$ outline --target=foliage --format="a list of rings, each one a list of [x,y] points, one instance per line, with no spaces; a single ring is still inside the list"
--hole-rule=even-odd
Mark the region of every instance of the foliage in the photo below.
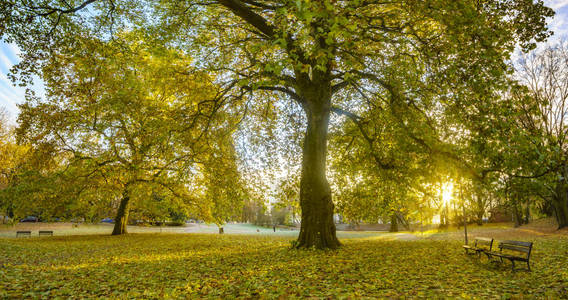
[[[331,111],[341,114],[360,114],[366,119],[368,111],[374,114],[386,107],[401,124],[414,124],[406,131],[424,150],[439,154],[446,154],[436,136],[424,128],[430,112],[441,110],[444,116],[434,128],[466,124],[468,119],[461,114],[464,110],[479,118],[483,116],[480,107],[492,105],[496,91],[503,89],[509,68],[506,61],[517,45],[527,50],[550,35],[546,27],[546,17],[553,16],[553,11],[543,5],[542,1],[508,0],[474,1],[465,0],[395,1],[274,1],[270,0],[256,1],[222,0],[214,1],[140,1],[136,0],[68,2],[49,0],[37,6],[25,1],[10,1],[0,11],[0,34],[23,48],[25,60],[14,69],[24,82],[43,64],[50,64],[49,57],[68,44],[72,46],[79,33],[91,36],[102,36],[112,41],[116,33],[132,28],[151,28],[163,45],[170,45],[185,53],[195,54],[199,60],[198,67],[213,73],[227,91],[227,98],[247,99],[244,110],[265,111],[269,121],[275,119],[272,108],[279,105],[301,107],[306,123],[303,148],[299,198],[303,216],[299,246],[339,247],[333,223],[334,205],[326,175],[327,137]],[[391,196],[395,209],[409,192],[397,186]],[[388,161],[377,160],[382,167],[389,166]],[[454,162],[468,161],[452,155]],[[401,179],[393,174],[393,182]]]
[[[54,210],[61,209],[62,203],[53,203],[53,197],[47,195],[55,190],[65,188],[47,174],[58,167],[59,163],[53,155],[49,146],[33,146],[29,144],[19,144],[16,139],[16,128],[9,124],[4,110],[0,110],[0,214],[10,217],[12,222],[16,222],[22,217],[31,214],[47,219]],[[49,202],[54,206],[39,204]],[[73,207],[68,207],[70,213]],[[49,201],[42,201],[49,197]],[[17,201],[24,198],[26,201]]]
[[[220,149],[213,154],[208,159],[203,165],[203,183],[201,186],[205,189],[204,198],[210,201],[210,215],[204,217],[212,220],[220,227],[228,221],[239,219],[243,209],[247,196],[247,191],[246,186],[241,177],[241,174],[237,168],[237,157],[231,140],[226,140],[232,138],[229,136],[224,136],[225,140],[219,144]]]
[[[72,46],[49,57],[49,62],[42,70],[42,76],[48,88],[47,100],[30,98],[21,108],[18,131],[21,140],[40,147],[45,145],[62,162],[51,178],[51,190],[42,192],[52,198],[51,208],[61,205],[70,210],[95,210],[83,213],[88,220],[100,218],[99,208],[119,207],[116,220],[125,223],[128,216],[128,207],[131,201],[133,208],[145,206],[147,212],[154,208],[154,213],[163,214],[167,204],[171,208],[207,217],[205,208],[207,199],[191,192],[197,189],[200,167],[212,155],[224,155],[223,148],[228,140],[214,139],[216,135],[225,135],[232,128],[231,119],[223,115],[222,103],[217,102],[216,94],[220,92],[207,74],[195,71],[190,67],[191,58],[179,51],[170,49],[152,40],[146,31],[121,32],[119,39],[108,42],[93,38],[77,38]],[[23,193],[11,192],[16,201],[22,203],[31,202]],[[158,206],[149,203],[157,193],[164,200]],[[219,127],[218,119],[226,126]],[[57,189],[62,185],[70,188]]]
[[[567,68],[568,56],[566,40],[555,45],[536,50],[530,54],[522,55],[515,64],[516,70],[514,77],[519,83],[512,86],[504,96],[506,101],[502,101],[488,116],[493,119],[489,134],[483,138],[492,141],[486,144],[485,151],[481,152],[488,159],[494,162],[493,170],[498,171],[498,177],[492,179],[507,201],[518,223],[522,223],[521,218],[529,218],[529,208],[533,207],[549,214],[554,214],[560,227],[568,226],[568,185],[566,181],[568,174],[566,157],[568,157],[566,117],[568,112],[568,72]],[[521,211],[521,206],[527,208],[526,213]]]
[[[283,238],[243,236],[134,234],[119,237],[101,236],[86,236],[20,239],[0,239],[0,297],[17,298],[59,297],[162,298],[303,298],[307,297],[328,298],[394,297],[455,298],[563,298],[567,292],[568,273],[565,267],[568,245],[566,236],[537,237],[531,261],[533,272],[511,272],[509,264],[504,266],[464,255],[460,240],[391,241],[378,238],[343,240],[344,247],[336,251],[321,251],[317,250],[293,251],[289,249],[290,239]]]

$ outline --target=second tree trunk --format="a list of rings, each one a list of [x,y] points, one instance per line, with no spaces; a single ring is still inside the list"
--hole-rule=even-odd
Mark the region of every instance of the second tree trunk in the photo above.
[[[113,235],[119,235],[127,233],[127,226],[129,211],[129,205],[130,197],[126,188],[122,196],[115,220],[114,228],[112,234]]]

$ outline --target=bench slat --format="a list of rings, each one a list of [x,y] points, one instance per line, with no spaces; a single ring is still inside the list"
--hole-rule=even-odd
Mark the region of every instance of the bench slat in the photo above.
[[[482,247],[480,246],[484,246],[489,248],[489,250],[491,250],[493,242],[493,239],[488,238],[478,237],[479,238],[475,238],[475,244],[476,248],[481,249]]]
[[[532,247],[533,243],[531,242],[515,241],[508,240],[504,241],[501,241],[502,244],[509,244],[518,246],[527,247]]]
[[[499,247],[503,249],[511,250],[512,251],[523,252],[528,254],[529,253],[531,249],[530,248],[515,246],[516,245],[505,244],[501,243]]]
[[[479,238],[475,238],[476,241],[479,241],[487,243],[491,243],[493,240],[494,239],[480,237]]]
[[[31,236],[31,231],[17,231],[16,233],[16,237],[21,236]]]

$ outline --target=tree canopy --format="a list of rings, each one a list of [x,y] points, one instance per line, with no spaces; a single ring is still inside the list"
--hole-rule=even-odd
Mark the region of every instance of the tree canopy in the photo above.
[[[224,92],[221,98],[231,102],[229,114],[248,118],[248,112],[273,112],[278,105],[289,112],[300,107],[304,118],[300,188],[299,195],[302,225],[297,247],[335,248],[339,246],[333,221],[334,203],[327,177],[328,135],[343,131],[359,132],[353,143],[372,156],[372,161],[361,158],[381,178],[379,182],[397,182],[425,171],[415,166],[426,160],[448,161],[469,177],[482,181],[493,162],[480,159],[488,126],[487,113],[500,104],[503,92],[511,85],[508,76],[513,71],[508,61],[516,46],[528,51],[550,36],[545,19],[554,13],[540,1],[509,0],[463,1],[436,0],[422,1],[325,0],[273,1],[226,0],[208,1],[95,1],[11,1],[0,10],[0,33],[6,40],[16,42],[23,50],[23,61],[13,71],[25,84],[35,72],[49,72],[53,67],[53,59],[73,47],[84,37],[98,36],[103,40],[112,42],[123,39],[123,32],[135,32],[143,28],[157,43],[194,59],[188,65],[207,74],[214,85]],[[411,182],[404,184],[383,184],[381,190],[385,197],[394,200],[409,197]],[[275,114],[264,113],[265,121],[276,118]],[[172,86],[176,85],[176,74],[171,74]],[[404,153],[412,158],[399,157]]]

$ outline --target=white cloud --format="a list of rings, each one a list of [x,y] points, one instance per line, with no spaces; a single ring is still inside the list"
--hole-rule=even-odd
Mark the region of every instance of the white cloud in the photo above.
[[[555,10],[556,11],[563,7],[568,6],[568,0],[547,0],[549,1],[545,1],[545,5]]]
[[[564,15],[560,16],[558,16],[554,18],[554,19],[550,24],[550,28],[554,33],[556,37],[566,36],[568,33],[568,23],[565,18],[568,18],[568,16]]]
[[[4,107],[7,112],[8,112],[9,120],[11,123],[15,123],[16,118],[19,113],[19,110],[17,106],[16,107],[17,101],[15,100],[11,96],[4,94],[1,90],[0,92],[0,107]]]
[[[13,43],[7,45],[10,50],[15,57],[19,57],[21,53],[21,50]]]
[[[21,52],[19,48],[14,44],[0,43],[0,71],[6,73],[10,70],[11,67],[19,62],[19,57]]]
[[[15,64],[19,62],[19,57],[21,52],[15,44],[0,43],[0,106],[4,107],[9,113],[11,121],[15,121],[19,111],[16,105],[25,101],[25,88],[13,85],[10,79],[8,79],[7,75],[11,67]]]
[[[555,33],[548,41],[547,44],[555,44],[561,39],[568,39],[568,0],[545,0],[545,5],[554,9],[556,13],[553,19],[549,20],[548,28]]]
[[[15,62],[14,62],[7,56],[5,52],[0,52],[0,71],[3,72],[8,72]]]
[[[16,105],[23,102],[25,98],[25,89],[21,87],[15,86],[12,84],[11,80],[7,78],[7,73],[0,71],[0,106],[4,107],[8,112],[10,117],[10,121],[14,123],[19,111]],[[0,62],[3,66],[1,67],[11,66],[12,62],[4,53],[0,53]]]

